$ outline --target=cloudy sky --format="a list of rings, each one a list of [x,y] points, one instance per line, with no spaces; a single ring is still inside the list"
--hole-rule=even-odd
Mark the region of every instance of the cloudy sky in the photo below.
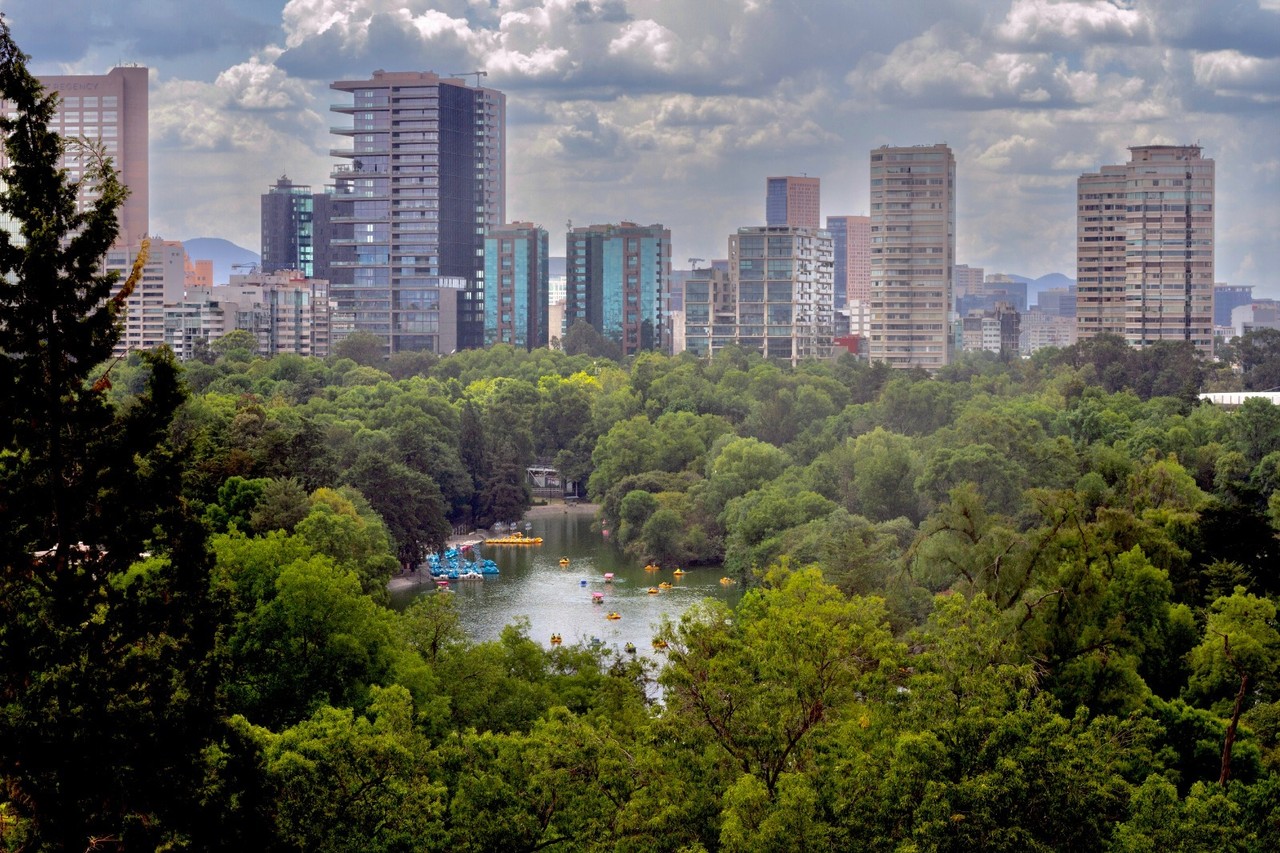
[[[280,174],[320,187],[327,181],[330,148],[345,145],[328,130],[351,120],[327,109],[342,98],[327,83],[366,77],[374,70],[488,71],[485,84],[508,93],[508,218],[538,221],[552,233],[553,254],[562,254],[564,222],[659,221],[673,229],[674,262],[725,255],[727,235],[740,225],[762,224],[765,176],[802,173],[822,177],[823,215],[867,213],[868,150],[883,144],[950,143],[958,161],[958,261],[1000,272],[1074,274],[1074,179],[1104,163],[1123,163],[1130,145],[1198,142],[1217,163],[1217,279],[1280,297],[1280,0],[357,0],[57,0],[3,0],[3,11],[36,73],[103,73],[119,63],[138,63],[151,69],[151,230],[167,239],[221,236],[257,251],[260,195]]]

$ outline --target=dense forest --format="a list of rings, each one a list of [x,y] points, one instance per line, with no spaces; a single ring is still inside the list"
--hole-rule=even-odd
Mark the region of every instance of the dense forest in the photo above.
[[[104,160],[93,174],[102,199],[85,212],[55,165],[60,142],[47,128],[48,105],[0,21],[0,92],[17,106],[0,124],[10,159],[0,209],[21,224],[21,240],[0,233],[0,841],[8,850],[211,849],[374,851],[1280,850],[1280,576],[1280,408],[1258,400],[1229,411],[1197,401],[1201,388],[1269,387],[1280,372],[1280,347],[1271,333],[1250,335],[1214,364],[1175,344],[1134,351],[1107,337],[1019,361],[970,356],[932,376],[844,359],[787,368],[735,350],[711,360],[646,354],[623,364],[580,330],[559,350],[383,355],[377,342],[355,334],[330,359],[256,358],[246,336],[232,333],[183,366],[163,351],[111,360],[121,304],[95,262],[114,238],[114,208],[124,193]],[[734,611],[708,601],[660,630],[666,651],[629,660],[579,644],[547,649],[514,623],[497,642],[473,643],[448,596],[424,596],[400,613],[386,606],[386,581],[442,544],[452,526],[517,519],[529,504],[523,470],[534,459],[547,459],[585,487],[636,559],[723,566],[749,588]]]

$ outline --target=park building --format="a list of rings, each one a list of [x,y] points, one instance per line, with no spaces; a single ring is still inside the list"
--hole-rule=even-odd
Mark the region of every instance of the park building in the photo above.
[[[517,222],[490,229],[485,239],[485,344],[507,343],[527,351],[549,345],[549,266],[548,231],[530,222]]]

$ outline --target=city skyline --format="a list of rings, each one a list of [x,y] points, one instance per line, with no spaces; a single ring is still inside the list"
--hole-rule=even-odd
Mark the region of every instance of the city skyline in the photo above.
[[[1280,119],[1274,106],[1280,85],[1280,2],[1072,2],[826,3],[820,2],[670,3],[606,0],[483,3],[302,0],[264,4],[240,0],[201,4],[83,4],[83,13],[17,0],[4,13],[37,74],[101,73],[134,61],[151,69],[151,232],[172,240],[215,235],[258,250],[258,197],[281,173],[318,189],[330,181],[330,80],[364,78],[375,70],[487,71],[481,85],[507,92],[510,105],[508,218],[537,222],[556,235],[565,221],[661,221],[672,230],[673,259],[723,256],[725,235],[763,220],[759,187],[766,176],[809,174],[823,181],[823,216],[868,213],[866,153],[877,146],[948,142],[958,162],[956,261],[1034,276],[1074,269],[1076,179],[1099,164],[1123,162],[1130,145],[1197,144],[1218,163],[1216,279],[1277,296],[1280,164],[1273,142]],[[68,19],[87,22],[71,33]]]

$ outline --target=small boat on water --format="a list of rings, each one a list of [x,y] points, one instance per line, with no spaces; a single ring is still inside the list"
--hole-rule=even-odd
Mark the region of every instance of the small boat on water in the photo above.
[[[649,595],[657,595],[660,591],[658,587],[649,587],[647,591]]]
[[[593,603],[603,603],[604,597],[604,592],[592,592],[592,599]]]
[[[621,614],[616,611],[612,611],[606,614],[606,619],[613,620],[617,620],[621,618]]]
[[[679,577],[684,575],[688,572],[679,568],[677,568],[672,571],[673,576]]]
[[[644,568],[645,571],[650,572],[655,572],[660,571],[660,566],[656,564],[647,564]]]
[[[559,559],[559,564],[562,568],[570,566],[570,560],[566,556]]]
[[[664,650],[668,648],[668,644],[666,641],[656,637],[652,642],[653,649],[656,651]]]
[[[668,590],[673,588],[673,585],[669,582],[664,581],[659,584],[659,588],[663,590]]]
[[[550,638],[550,643],[554,646],[558,646],[562,643],[562,639],[560,633],[553,633]]]
[[[457,575],[459,580],[483,580],[484,576],[481,572],[472,570]]]
[[[628,654],[635,654],[637,650],[634,643],[629,642],[625,644],[624,649]]]
[[[614,579],[614,573],[610,572],[606,572],[603,577],[605,583],[611,583]]]
[[[484,539],[484,545],[541,545],[544,540],[540,537],[532,537],[526,536],[522,531],[515,531],[509,535],[495,538]]]
[[[735,580],[732,578],[725,576],[720,579],[720,583],[726,586],[734,584]]]

